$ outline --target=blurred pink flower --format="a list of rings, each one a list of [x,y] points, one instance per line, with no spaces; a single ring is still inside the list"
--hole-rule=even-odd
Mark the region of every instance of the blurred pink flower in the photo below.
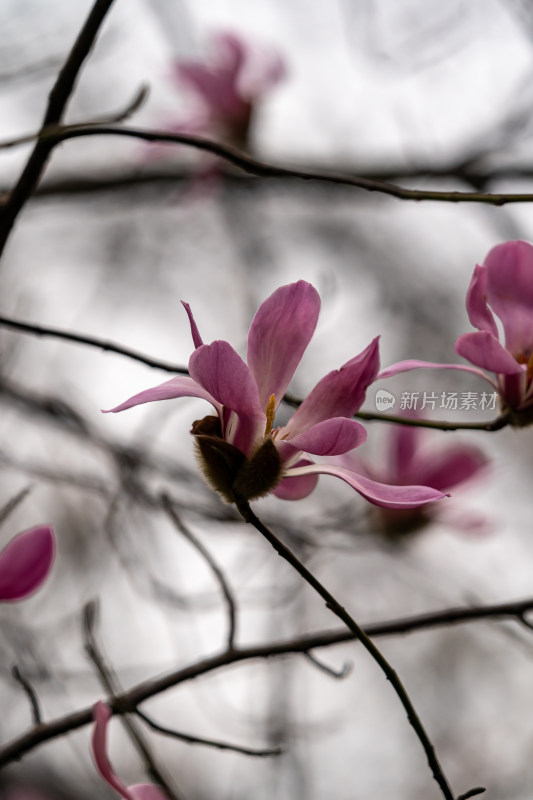
[[[241,149],[247,149],[250,125],[255,107],[264,95],[285,76],[285,66],[279,54],[273,50],[265,50],[247,43],[244,39],[231,32],[220,32],[211,37],[209,58],[204,61],[176,61],[173,67],[173,76],[178,86],[185,87],[196,100],[199,107],[198,116],[181,124],[172,124],[172,128],[178,131],[201,132],[211,135],[223,142]]]
[[[183,303],[189,317],[195,350],[189,361],[189,377],[180,376],[138,394],[111,410],[117,412],[142,403],[188,396],[201,398],[211,403],[218,414],[194,422],[191,432],[195,438],[200,463],[208,483],[230,503],[239,498],[252,500],[272,492],[280,498],[293,500],[305,497],[315,489],[319,474],[329,474],[342,479],[371,502],[391,508],[411,507],[441,498],[441,492],[421,486],[386,486],[333,463],[316,465],[307,455],[335,456],[349,451],[366,441],[366,430],[352,418],[362,405],[367,388],[380,368],[377,338],[360,354],[327,375],[318,383],[285,425],[274,428],[275,413],[316,327],[320,306],[319,294],[308,282],[301,281],[278,288],[259,308],[252,322],[248,337],[248,365],[244,362],[228,342],[218,341],[204,345],[188,304]]]
[[[30,595],[40,587],[50,572],[55,553],[55,542],[53,530],[50,526],[37,526],[15,536],[0,553],[0,601],[5,602],[18,601]]]
[[[455,347],[456,352],[471,362],[475,367],[410,360],[400,362],[382,371],[378,377],[387,377],[416,368],[431,367],[464,370],[485,378],[500,395],[503,411],[510,411],[512,423],[516,425],[527,425],[533,421],[533,245],[524,241],[513,241],[498,245],[489,252],[483,265],[476,265],[466,297],[466,306],[470,321],[479,331],[465,334],[458,338]],[[495,315],[501,320],[506,344],[501,343]],[[486,374],[482,369],[494,373],[494,378]]]
[[[152,784],[138,784],[127,787],[115,774],[107,756],[107,749],[106,744],[108,723],[112,713],[109,707],[101,701],[95,704],[93,711],[93,718],[95,723],[91,742],[94,761],[97,768],[104,779],[119,795],[127,800],[168,800],[166,793],[161,789]]]
[[[442,447],[424,444],[432,438],[430,433],[419,427],[397,424],[388,426],[386,456],[381,465],[376,467],[351,452],[338,459],[346,466],[358,471],[372,479],[394,484],[422,484],[443,492],[447,492],[482,474],[486,469],[489,460],[480,449],[472,445],[460,443]],[[469,533],[479,534],[488,530],[487,520],[481,514],[461,511],[453,504],[430,503],[421,508],[403,510],[379,509],[379,519],[383,532],[392,537],[415,531],[434,521],[449,525]]]

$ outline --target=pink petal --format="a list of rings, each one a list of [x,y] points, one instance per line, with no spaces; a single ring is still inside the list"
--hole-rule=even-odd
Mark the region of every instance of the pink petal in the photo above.
[[[309,428],[304,432],[295,437],[288,440],[289,444],[299,450],[316,455],[339,455],[354,449],[366,441],[367,434],[365,428],[359,423],[354,420],[343,417],[338,417],[321,422]]]
[[[287,477],[294,476],[301,476],[313,474],[325,474],[340,478],[346,482],[373,504],[391,509],[414,508],[427,503],[442,499],[445,495],[438,491],[424,486],[393,486],[379,483],[355,473],[345,468],[330,464],[315,464],[311,466],[290,468],[287,472]]]
[[[120,780],[115,774],[107,756],[106,740],[107,736],[107,728],[109,720],[112,715],[111,709],[104,703],[100,701],[95,704],[93,711],[93,717],[95,724],[92,737],[92,752],[96,767],[106,782],[122,796],[126,800],[141,800],[138,794],[136,797]],[[153,798],[153,800],[159,800],[159,798]]]
[[[498,338],[498,330],[492,313],[487,305],[487,271],[484,266],[476,265],[466,297],[466,306],[470,321],[472,325],[480,330],[484,330],[490,333],[496,338]]]
[[[422,368],[450,369],[468,372],[482,378],[488,382],[496,389],[498,388],[495,382],[481,370],[476,368],[458,364],[451,364],[427,362],[418,360],[406,360],[397,363],[383,370],[378,374],[377,379],[388,378],[412,370]],[[470,334],[474,336],[479,334]]]
[[[257,385],[248,367],[228,342],[218,340],[209,345],[204,345],[195,350],[190,358],[189,369],[191,375],[204,390],[220,404],[238,415],[239,423],[232,443],[246,455],[260,433],[264,433],[267,417],[261,409]]]
[[[378,345],[379,337],[376,337],[364,351],[337,370],[332,371],[320,381],[306,398],[290,420],[285,429],[290,435],[291,439],[319,422],[336,417],[350,417],[357,412],[364,401],[367,387],[375,379],[379,366],[379,352]]]
[[[200,385],[191,378],[187,376],[177,376],[157,386],[136,394],[121,404],[111,409],[104,410],[104,413],[116,413],[130,408],[134,406],[148,402],[186,397],[196,397],[209,401],[220,412],[220,405],[213,396]]]
[[[199,332],[191,310],[189,304],[181,300],[183,306],[185,309],[189,319],[193,341],[195,348],[202,346],[204,344]]]
[[[16,601],[28,596],[40,587],[48,575],[55,557],[55,542],[53,530],[50,526],[38,526],[16,535],[0,553],[0,601]]]
[[[288,477],[283,479],[273,491],[273,494],[280,499],[289,500],[297,500],[305,498],[315,489],[318,482],[318,475],[311,474],[298,477]],[[294,468],[305,467],[314,463],[307,459],[301,459],[295,463]]]
[[[506,347],[516,356],[521,353],[529,354],[533,347],[533,246],[525,241],[515,241],[498,245],[491,250],[484,262],[487,272],[487,297],[489,305],[502,321],[506,338]]]
[[[287,388],[316,327],[320,308],[320,298],[313,286],[303,280],[279,288],[266,300],[262,303],[255,315],[249,331],[247,361],[259,388],[261,407],[266,409],[270,396],[274,394],[278,405]]]
[[[132,796],[136,800],[168,800],[168,797],[163,790],[151,784],[137,784],[128,788]]]
[[[389,438],[389,444],[388,477],[393,483],[401,481],[402,476],[406,477],[411,474],[410,470],[416,454],[420,446],[420,441],[423,436],[422,429],[411,426],[398,424],[393,426],[390,431]],[[408,477],[406,482],[412,482]]]
[[[497,374],[504,374],[509,375],[521,373],[525,370],[501,344],[493,335],[485,331],[479,331],[465,334],[458,338],[455,345],[456,352],[474,364]]]
[[[435,489],[446,491],[472,478],[487,466],[488,460],[480,449],[463,445],[457,445],[446,449],[439,453],[431,452],[425,459],[424,468],[420,467],[418,471],[418,480]]]

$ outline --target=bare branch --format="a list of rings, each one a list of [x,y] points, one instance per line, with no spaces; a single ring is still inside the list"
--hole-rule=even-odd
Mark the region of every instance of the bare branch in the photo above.
[[[236,604],[232,592],[222,571],[215,561],[212,556],[202,543],[183,522],[178,514],[170,497],[165,494],[161,494],[161,500],[162,506],[178,531],[189,541],[206,562],[217,580],[226,602],[228,621],[227,647],[230,651],[234,648],[236,631]]]
[[[351,672],[354,665],[350,662],[345,662],[341,670],[335,670],[320,660],[310,652],[305,652],[304,655],[311,664],[326,674],[335,679],[345,679]]]
[[[90,125],[88,126],[61,126],[54,131],[47,133],[43,130],[37,134],[38,140],[36,147],[41,143],[50,151],[61,141],[89,136],[119,136],[151,142],[160,142],[183,145],[214,154],[246,172],[260,177],[272,179],[293,179],[343,185],[369,192],[374,192],[403,200],[457,203],[482,203],[495,206],[501,206],[512,203],[526,203],[533,202],[533,193],[498,193],[426,190],[409,189],[389,182],[337,172],[319,171],[283,167],[254,158],[228,145],[203,137],[190,134],[171,133],[167,131],[141,128]]]
[[[188,743],[203,745],[223,750],[228,750],[249,756],[260,757],[267,757],[280,755],[283,752],[282,748],[256,749],[228,743],[223,741],[194,736],[161,725],[139,709],[136,709],[136,714],[154,730],[164,735],[175,738]]]
[[[344,628],[311,634],[283,641],[226,650],[159,677],[146,680],[124,693],[112,698],[110,704],[115,714],[135,713],[139,704],[171,688],[227,666],[248,661],[292,654],[301,654],[313,649],[332,646],[357,639],[352,632]],[[483,620],[519,620],[528,611],[533,611],[533,596],[519,601],[482,606],[450,608],[434,612],[377,623],[364,626],[364,633],[375,638],[385,636],[397,635]],[[92,722],[92,705],[42,724],[8,743],[0,749],[0,768],[18,759],[38,746]]]
[[[96,641],[95,630],[98,612],[98,601],[91,601],[83,608],[83,622],[85,645],[86,652],[93,663],[100,677],[103,686],[108,694],[114,698],[116,705],[121,702],[116,697],[118,686],[117,680],[106,663]],[[125,712],[122,716],[122,721],[132,741],[144,762],[151,779],[164,789],[171,800],[180,800],[180,798],[170,785],[168,780],[162,773],[156,762],[144,737],[138,727]]]
[[[18,666],[16,664],[12,669],[12,676],[22,687],[30,703],[32,714],[32,719],[35,726],[40,726],[42,722],[42,717],[38,697],[34,688],[26,677],[21,672]]]
[[[96,0],[58,76],[49,96],[48,104],[42,125],[42,129],[59,124],[74,88],[79,72],[92,47],[102,23],[114,0]],[[44,138],[38,140],[16,185],[10,193],[0,213],[0,256],[2,253],[17,216],[37,185],[57,140]]]
[[[9,500],[0,509],[0,526],[27,496],[31,490],[31,486],[26,486]],[[1,451],[0,453],[0,459],[1,457]]]

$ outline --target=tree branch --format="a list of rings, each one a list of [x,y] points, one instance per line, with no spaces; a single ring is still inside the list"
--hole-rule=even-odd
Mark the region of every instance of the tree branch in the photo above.
[[[146,680],[114,698],[110,704],[115,714],[134,713],[138,705],[148,699],[176,686],[230,665],[248,661],[292,654],[305,653],[313,649],[331,646],[356,639],[352,632],[344,628],[306,635],[288,640],[226,650],[159,677]],[[397,635],[483,620],[515,620],[521,624],[525,614],[533,609],[533,597],[522,600],[469,608],[457,607],[363,626],[365,633],[373,638]],[[0,768],[18,759],[39,745],[91,723],[92,719],[92,705],[40,725],[5,744],[0,750]]]
[[[246,172],[260,177],[272,179],[293,179],[319,182],[349,186],[369,192],[374,192],[403,200],[447,202],[456,203],[481,203],[497,206],[513,203],[526,203],[533,202],[533,193],[496,193],[428,190],[409,189],[386,181],[336,172],[320,171],[283,167],[257,159],[228,145],[198,135],[173,133],[161,130],[103,125],[70,125],[57,128],[49,132],[43,130],[36,135],[40,144],[46,145],[49,151],[61,141],[89,136],[119,136],[138,139],[150,142],[160,142],[183,145],[214,154]],[[10,140],[7,145],[12,146]]]
[[[71,95],[79,72],[92,47],[101,25],[114,0],[96,0],[58,76],[49,96],[48,104],[41,128],[59,125]],[[0,212],[0,255],[1,255],[18,214],[36,187],[45,168],[52,150],[60,140],[49,138],[38,138],[33,150],[17,183]]]

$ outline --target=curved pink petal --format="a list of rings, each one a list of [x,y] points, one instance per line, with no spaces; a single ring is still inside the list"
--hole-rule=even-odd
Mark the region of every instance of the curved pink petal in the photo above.
[[[513,375],[523,372],[525,368],[516,361],[507,349],[506,350],[493,335],[485,331],[479,331],[465,334],[458,338],[455,345],[456,352],[477,366],[491,371],[497,374]]]
[[[120,779],[116,776],[107,756],[107,728],[109,720],[112,715],[111,709],[104,702],[100,701],[95,704],[93,711],[93,718],[95,723],[91,742],[93,757],[98,770],[106,782],[126,800],[140,800],[139,796],[136,797]],[[154,800],[159,800],[159,798],[154,798]]]
[[[494,380],[493,380],[481,370],[474,367],[464,365],[427,362],[419,360],[404,360],[382,370],[377,376],[377,380],[390,377],[416,369],[424,368],[439,369],[452,369],[471,373],[482,378],[488,382],[496,389],[498,388]]]
[[[38,589],[49,574],[55,555],[55,542],[53,530],[50,526],[38,526],[16,535],[0,553],[0,601],[15,601],[26,597]]]
[[[314,474],[297,477],[287,477],[282,480],[273,491],[273,494],[280,499],[289,500],[297,500],[305,498],[314,491],[318,482],[319,476]],[[294,468],[298,468],[314,464],[308,459],[301,459],[295,463]]]
[[[197,348],[203,345],[204,343],[200,335],[189,304],[181,300],[183,306],[185,309],[188,316],[193,340],[194,347]]]
[[[367,433],[364,427],[354,420],[344,417],[338,417],[321,422],[309,428],[302,433],[288,440],[289,444],[299,450],[316,455],[339,455],[354,449],[366,441]]]
[[[498,338],[498,330],[492,313],[487,305],[487,271],[485,267],[480,265],[476,265],[467,293],[466,300],[466,306],[469,318],[472,325],[480,330],[484,330],[490,333],[496,338]]]
[[[220,412],[220,405],[213,396],[198,383],[190,377],[186,376],[177,376],[157,386],[141,392],[133,396],[121,404],[111,409],[104,410],[104,413],[116,413],[144,403],[190,396],[206,400],[212,404]]]
[[[350,417],[357,412],[364,401],[366,390],[376,377],[379,366],[379,337],[376,337],[367,348],[340,368],[329,373],[317,384],[292,417],[285,429],[291,439],[319,422],[336,417]]]
[[[320,298],[313,286],[303,280],[279,288],[262,303],[255,315],[249,330],[247,360],[251,371],[259,388],[261,407],[266,409],[270,396],[274,393],[278,405],[289,384],[316,327],[320,308]]]
[[[221,340],[208,345],[203,345],[194,351],[189,362],[189,370],[192,377],[211,396],[220,404],[238,415],[239,421],[232,443],[247,455],[258,435],[265,432],[266,416],[261,408],[257,385],[248,367],[229,343]]]
[[[491,250],[484,262],[487,273],[487,300],[493,311],[501,319],[505,332],[506,346],[513,354],[530,353],[533,348],[533,246],[528,242],[520,240],[498,245]]]
[[[287,477],[294,477],[315,474],[325,474],[340,478],[351,486],[370,502],[381,507],[395,509],[414,508],[427,503],[442,499],[445,495],[434,489],[424,486],[392,486],[377,482],[342,467],[330,464],[315,464],[311,466],[289,468],[287,472]]]

